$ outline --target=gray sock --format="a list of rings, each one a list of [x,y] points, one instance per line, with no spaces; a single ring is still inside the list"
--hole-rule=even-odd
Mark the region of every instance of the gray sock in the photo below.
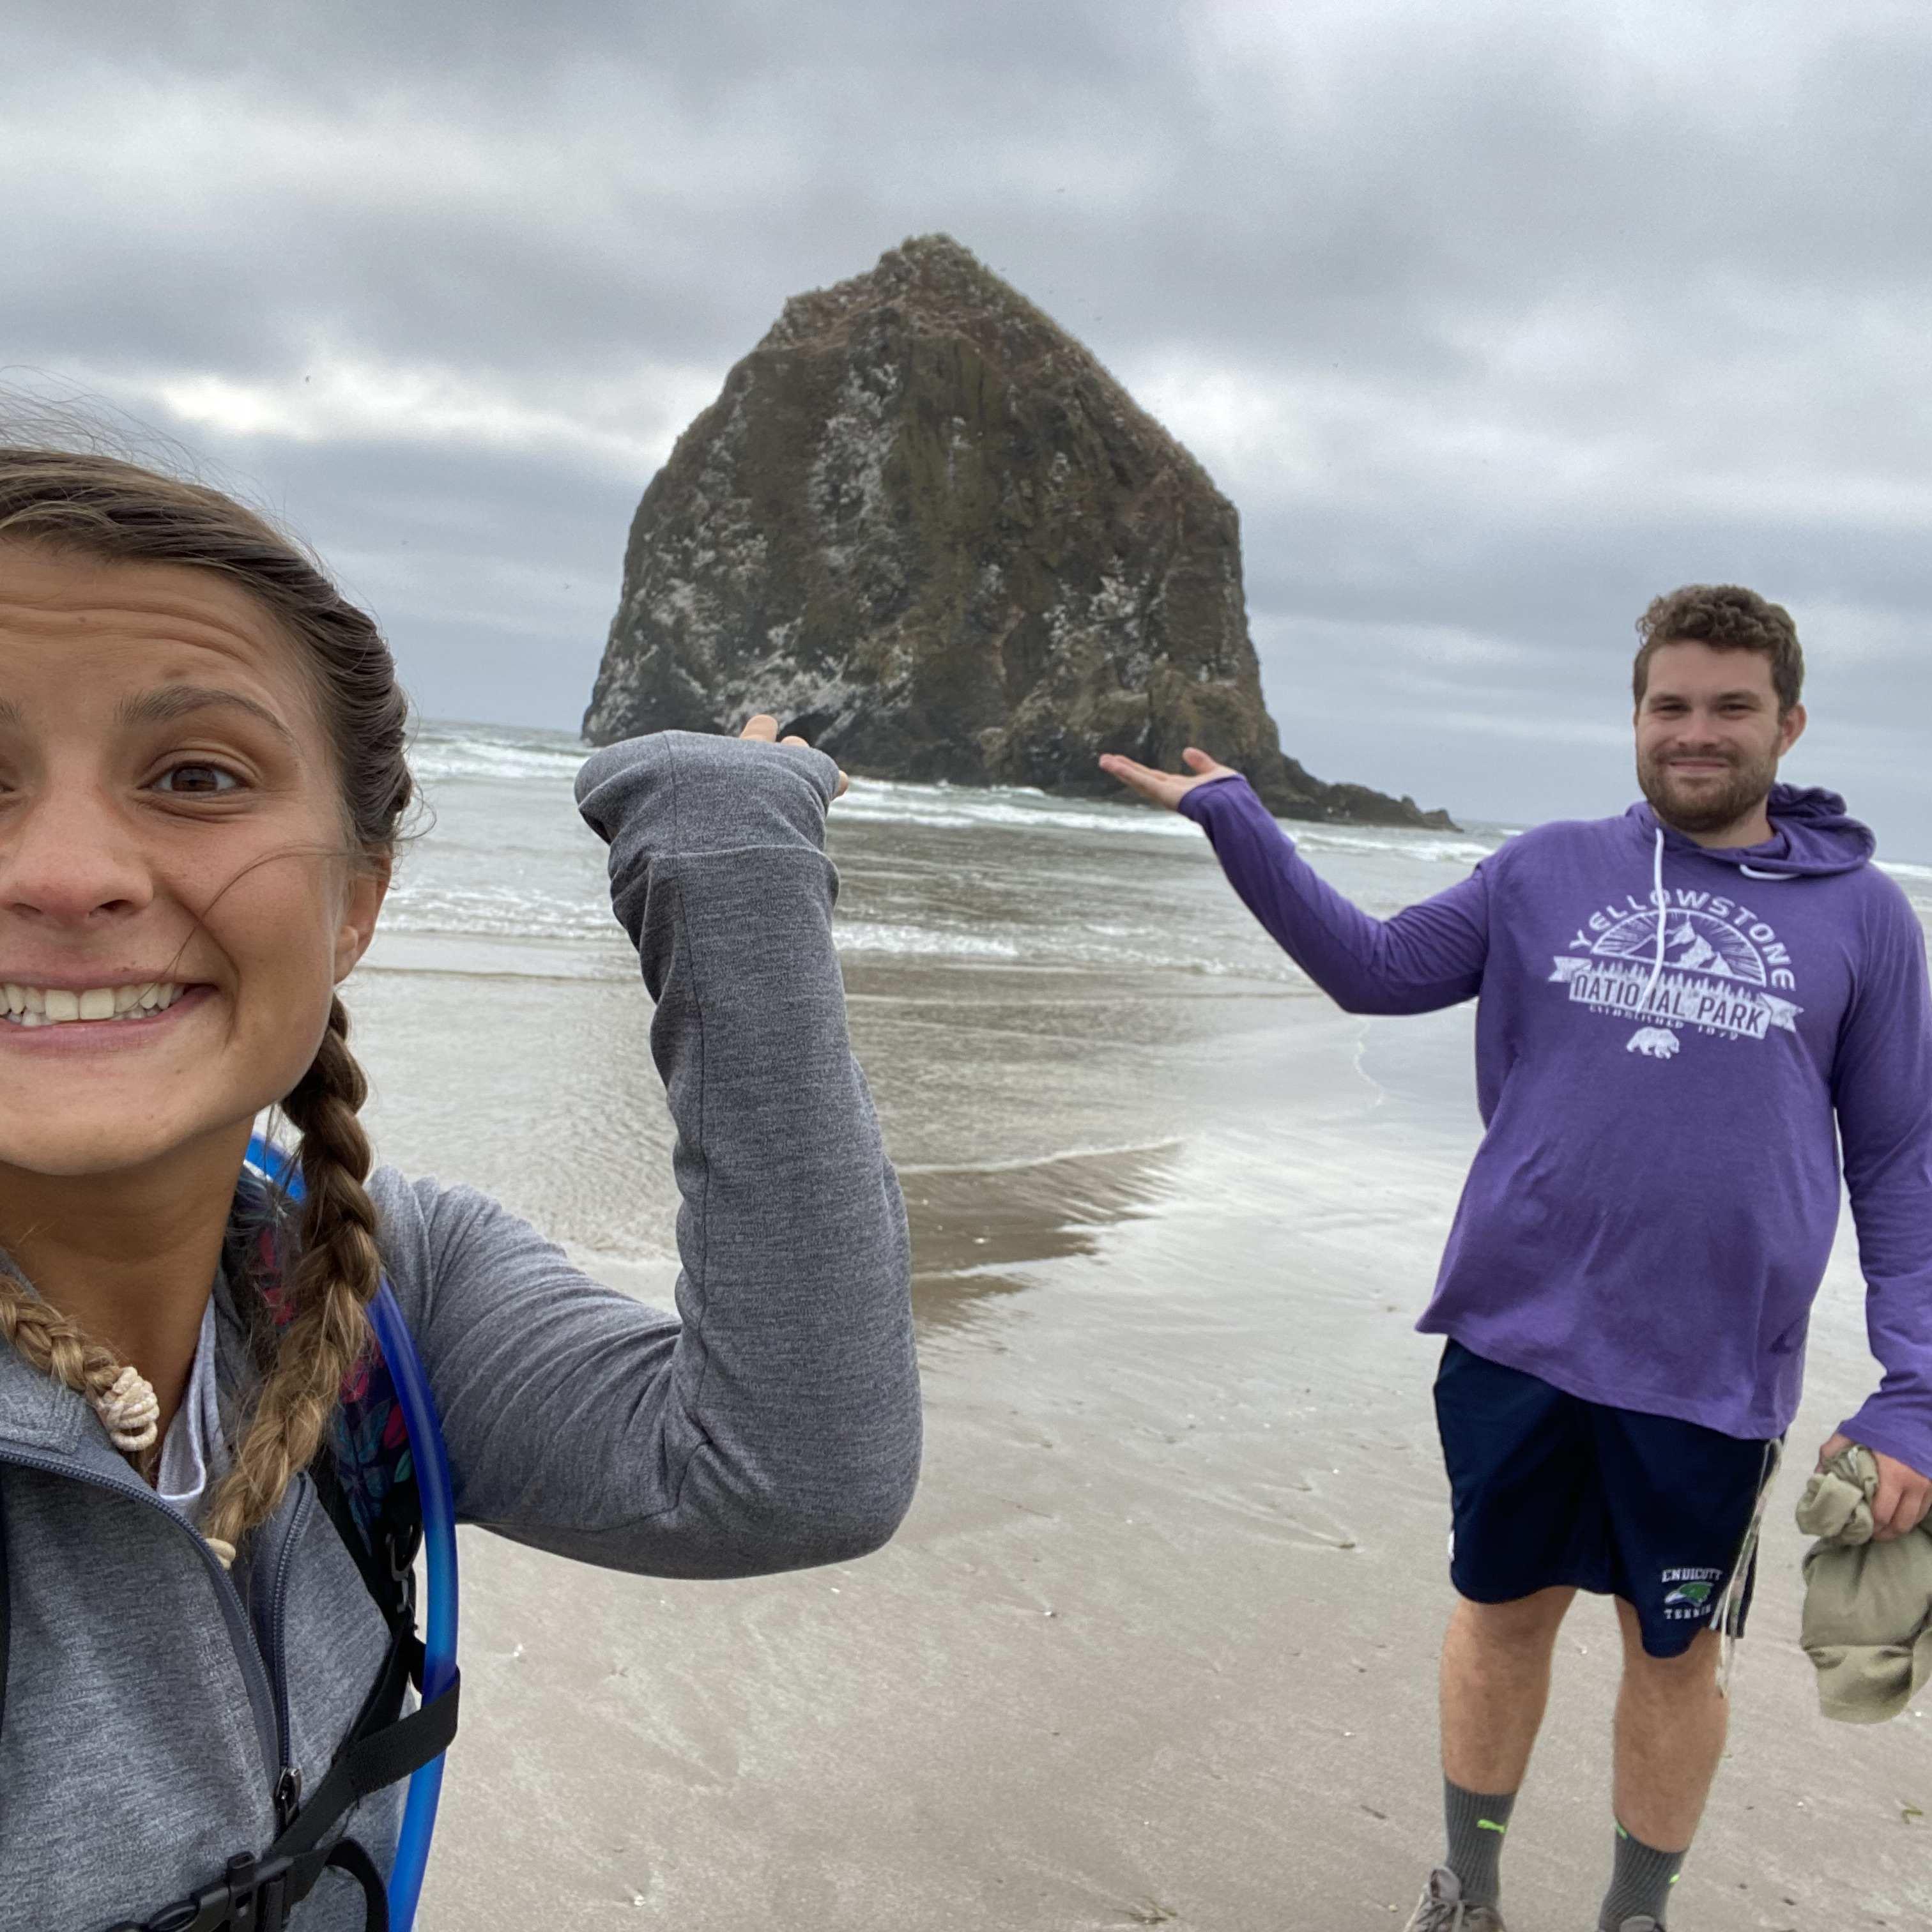
[[[1445,1862],[1460,1882],[1464,1902],[1471,1906],[1494,1906],[1499,1896],[1499,1861],[1516,1794],[1484,1795],[1466,1790],[1445,1778],[1444,1787],[1448,1850]]]
[[[1663,1927],[1668,1901],[1686,1854],[1662,1852],[1642,1844],[1618,1823],[1612,1879],[1600,1912],[1599,1932],[1618,1932],[1627,1919],[1647,1916]]]

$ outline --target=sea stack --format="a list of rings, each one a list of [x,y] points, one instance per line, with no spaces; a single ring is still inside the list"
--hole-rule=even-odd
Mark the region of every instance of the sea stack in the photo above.
[[[1246,623],[1237,512],[1196,460],[1072,338],[949,236],[909,239],[863,276],[792,298],[766,337],[730,371],[720,398],[692,422],[644,494],[631,530],[620,599],[583,730],[596,744],[661,728],[734,730],[753,710],[771,710],[857,774],[1099,794],[1117,790],[1095,766],[1104,751],[1177,768],[1184,746],[1198,743],[1246,773],[1273,811],[1288,817],[1421,825],[1448,820],[1359,786],[1322,783],[1282,753]]]

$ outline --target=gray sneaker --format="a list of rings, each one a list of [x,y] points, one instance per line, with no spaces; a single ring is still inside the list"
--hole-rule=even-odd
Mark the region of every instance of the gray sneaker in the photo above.
[[[1506,1932],[1503,1919],[1493,1906],[1466,1905],[1462,1900],[1460,1882],[1453,1871],[1443,1866],[1432,1870],[1425,1890],[1405,1932]]]
[[[1661,1922],[1647,1915],[1641,1915],[1621,1921],[1618,1932],[1666,1932]]]

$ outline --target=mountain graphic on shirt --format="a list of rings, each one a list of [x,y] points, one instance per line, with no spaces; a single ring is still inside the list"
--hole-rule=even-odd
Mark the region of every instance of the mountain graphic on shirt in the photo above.
[[[1672,969],[1763,988],[1769,985],[1768,964],[1757,946],[1732,924],[1700,909],[1674,909],[1666,922],[1666,964]],[[1625,959],[1648,965],[1655,957],[1658,924],[1656,912],[1647,910],[1630,913],[1603,934],[1591,950],[1599,958]]]
[[[1734,976],[1732,970],[1711,942],[1694,928],[1687,920],[1676,932],[1666,934],[1667,964],[1682,970],[1696,971],[1726,978]]]

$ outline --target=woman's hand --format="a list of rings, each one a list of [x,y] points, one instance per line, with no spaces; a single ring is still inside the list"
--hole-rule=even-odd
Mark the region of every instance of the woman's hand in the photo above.
[[[1220,778],[1238,776],[1232,768],[1220,764],[1204,752],[1190,746],[1182,754],[1191,775],[1169,773],[1147,766],[1120,754],[1104,754],[1099,761],[1101,768],[1150,802],[1171,809],[1178,809],[1181,799],[1196,786]]]
[[[757,714],[749,719],[739,736],[743,740],[810,748],[808,740],[794,734],[779,740],[778,719],[769,714]],[[833,800],[843,796],[849,788],[849,777],[841,768]]]

